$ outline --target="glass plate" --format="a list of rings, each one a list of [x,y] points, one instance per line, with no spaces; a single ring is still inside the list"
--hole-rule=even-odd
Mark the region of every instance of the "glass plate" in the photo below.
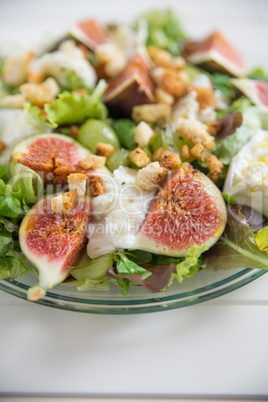
[[[248,269],[233,269],[224,271],[202,271],[191,278],[185,279],[181,284],[175,283],[164,291],[156,293],[151,293],[140,286],[131,286],[127,298],[121,295],[121,290],[113,283],[110,291],[92,291],[78,292],[76,288],[63,285],[59,285],[47,293],[43,300],[36,302],[38,304],[73,311],[102,314],[128,314],[161,311],[184,307],[192,305],[216,298],[241,287],[251,282],[267,272],[264,270],[246,268]],[[26,277],[21,277],[16,280],[4,280],[0,281],[0,288],[6,292],[23,299],[27,299],[27,290],[36,282],[30,274]]]

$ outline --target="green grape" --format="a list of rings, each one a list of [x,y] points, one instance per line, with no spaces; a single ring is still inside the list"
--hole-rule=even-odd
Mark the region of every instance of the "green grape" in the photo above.
[[[130,162],[129,157],[130,151],[123,149],[116,149],[114,153],[109,157],[106,163],[107,166],[112,172],[120,166],[129,166]]]
[[[115,149],[119,149],[120,145],[119,141],[114,131],[109,124],[101,120],[89,119],[83,124],[79,130],[78,137],[77,136],[78,141],[86,147],[90,149],[94,153],[96,153],[96,145],[101,142],[113,145]]]

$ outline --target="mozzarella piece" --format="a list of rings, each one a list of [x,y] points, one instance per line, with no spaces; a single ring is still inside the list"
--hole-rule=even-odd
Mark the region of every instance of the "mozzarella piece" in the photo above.
[[[102,177],[105,189],[104,193],[96,197],[92,200],[93,212],[93,222],[89,225],[88,236],[89,240],[87,248],[87,252],[90,258],[95,258],[101,255],[112,252],[119,249],[130,249],[133,247],[137,231],[140,225],[144,219],[150,203],[154,196],[155,191],[144,191],[138,186],[135,183],[137,172],[136,170],[121,166],[114,171],[114,177]]]
[[[268,214],[268,131],[261,130],[257,130],[248,143],[242,147],[238,153],[233,159],[229,167],[223,190],[226,193],[235,197],[238,203],[244,205],[248,206],[264,214]]]

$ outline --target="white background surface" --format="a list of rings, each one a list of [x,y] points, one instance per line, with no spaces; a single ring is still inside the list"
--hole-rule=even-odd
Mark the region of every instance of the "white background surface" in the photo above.
[[[201,396],[205,400],[226,397],[231,400],[236,397],[242,400],[261,398],[268,401],[268,349],[267,345],[268,323],[268,274],[247,286],[223,297],[199,305],[171,311],[149,314],[126,316],[95,315],[62,311],[28,303],[0,291],[0,398],[9,401],[21,400],[46,401],[42,396],[58,396],[57,400],[82,400],[87,396],[100,402],[100,396],[115,400],[127,400],[135,396],[151,397],[152,401],[174,399],[191,400]],[[258,64],[268,66],[267,35],[268,0],[252,0],[198,1],[188,0],[184,1],[171,1],[165,4],[176,5],[182,16],[186,30],[195,36],[208,34],[213,28],[219,27],[231,39],[251,65]],[[46,29],[60,32],[75,20],[93,15],[106,19],[129,20],[129,16],[136,14],[141,10],[165,5],[161,0],[147,1],[62,1],[0,0],[0,41],[17,37],[24,33],[35,34]]]

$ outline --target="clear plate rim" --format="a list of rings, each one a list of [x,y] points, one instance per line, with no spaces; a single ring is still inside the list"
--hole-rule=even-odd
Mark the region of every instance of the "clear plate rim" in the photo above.
[[[37,304],[70,311],[98,314],[112,314],[117,315],[147,313],[172,310],[197,304],[219,297],[238,289],[264,275],[268,271],[261,269],[244,268],[233,274],[214,283],[196,289],[192,291],[185,292],[168,296],[158,297],[150,297],[140,300],[126,300],[122,295],[122,300],[118,301],[95,299],[94,300],[71,296],[61,295],[48,291],[44,298],[34,303]],[[0,281],[0,290],[22,299],[27,300],[27,290],[31,287],[16,280],[5,279]]]

